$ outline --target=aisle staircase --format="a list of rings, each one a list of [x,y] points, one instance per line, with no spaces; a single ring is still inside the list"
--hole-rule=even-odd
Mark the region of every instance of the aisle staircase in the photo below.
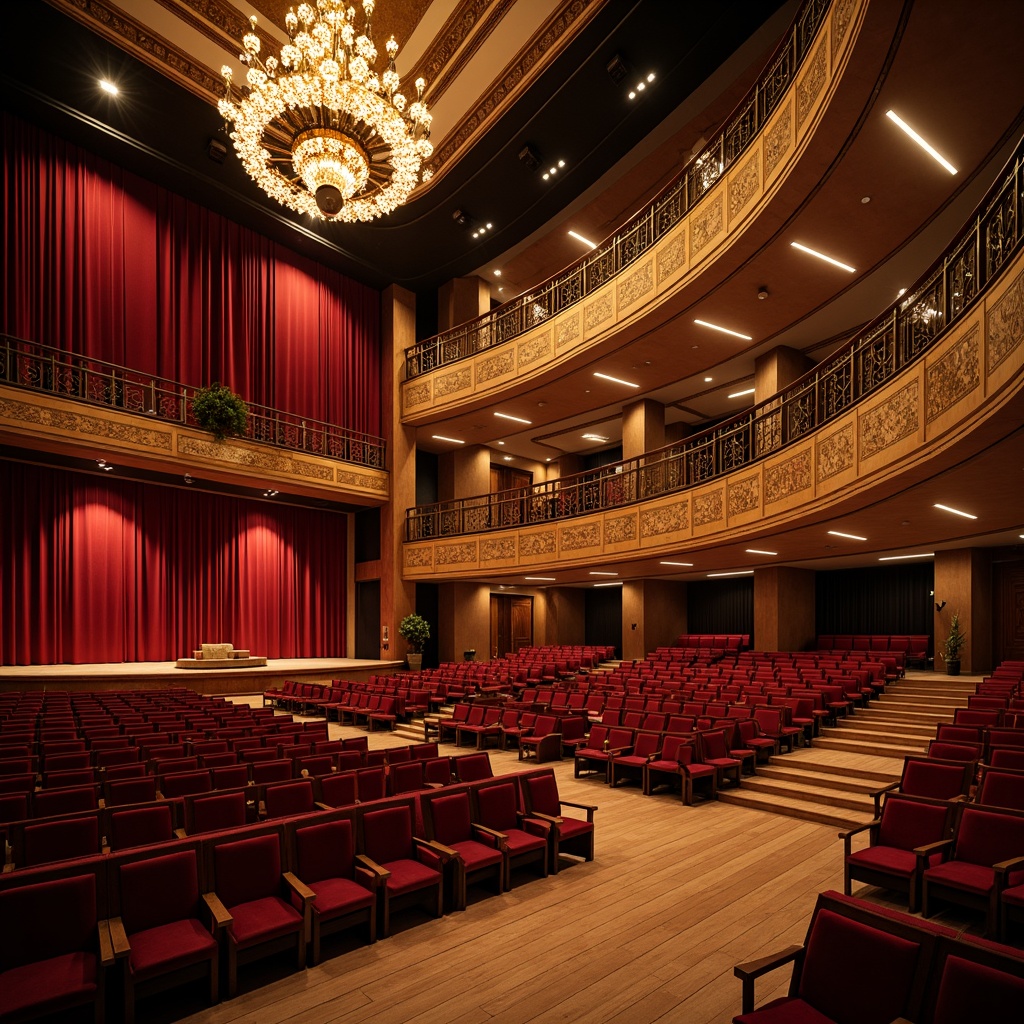
[[[741,788],[719,790],[719,800],[847,829],[873,820],[871,793],[900,778],[904,756],[924,753],[938,723],[952,722],[956,707],[966,707],[968,694],[974,693],[975,679],[911,676],[891,684],[884,694],[854,714],[825,729],[811,747],[775,757],[752,778],[744,778]]]

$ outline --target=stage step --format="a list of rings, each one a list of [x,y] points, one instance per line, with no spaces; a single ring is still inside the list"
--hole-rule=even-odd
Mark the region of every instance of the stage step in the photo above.
[[[923,743],[935,737],[936,723],[904,722],[898,719],[892,719],[860,713],[854,720],[848,720],[839,725],[822,729],[822,735],[838,736],[836,735],[848,736],[867,734],[873,736],[880,733],[893,737],[916,739]]]
[[[902,759],[907,756],[920,755],[925,752],[925,745],[912,742],[881,742],[876,740],[833,737],[828,736],[815,739],[815,748],[833,751],[844,751],[867,755]]]
[[[815,749],[806,749],[787,755],[774,756],[768,761],[768,766],[861,780],[871,783],[886,784],[899,778],[902,768],[902,759],[894,759],[887,757],[873,759],[870,763],[874,767],[864,767],[864,758],[848,758],[843,755],[832,755],[823,760],[817,760]]]
[[[753,777],[744,777],[742,785],[743,791],[760,795],[776,796],[790,800],[797,800],[818,805],[857,811],[870,811],[872,804],[868,792],[854,792],[812,782],[809,778],[798,775],[784,778],[770,777],[764,772]],[[718,795],[727,791],[723,788]]]
[[[869,822],[874,818],[871,810],[864,812],[834,807],[828,804],[819,803],[772,794],[758,794],[745,785],[739,788],[720,790],[718,796],[720,801],[823,824],[842,830],[850,829]]]
[[[807,771],[804,765],[794,765],[793,767],[768,764],[759,767],[753,780],[745,778],[744,783],[765,779],[800,786],[808,786],[839,791],[862,796],[869,795],[891,782],[897,780],[898,776],[885,778],[884,780],[863,778],[859,776],[838,774],[824,770],[826,765],[819,771]]]

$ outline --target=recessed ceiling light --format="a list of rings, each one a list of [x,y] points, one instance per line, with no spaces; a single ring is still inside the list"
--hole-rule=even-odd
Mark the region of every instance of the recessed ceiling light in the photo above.
[[[597,248],[597,244],[573,230],[568,230],[568,235],[588,246],[589,248],[593,249]]]
[[[552,582],[556,581],[556,578],[552,577],[523,577],[527,581],[548,582]]]
[[[588,575],[595,576],[609,576],[611,577],[618,576],[618,572],[602,571],[590,571]]]
[[[945,511],[958,516],[972,520],[979,518],[975,515],[943,504],[935,503],[933,507],[940,510]]]
[[[106,79],[99,80],[99,85],[102,90],[111,95],[115,96],[119,94],[119,89],[116,84],[113,83]]]
[[[502,456],[504,461],[511,461],[513,460],[513,456],[509,455]]]
[[[605,436],[594,433],[586,433],[580,436],[584,439],[594,441],[600,443],[604,443],[610,439]]]
[[[692,567],[694,563],[688,563],[672,561],[662,561],[658,564],[669,566],[688,567]]]
[[[740,576],[753,575],[753,570],[748,570],[744,571],[735,571],[729,572],[707,573],[708,578]]]
[[[791,242],[791,247],[795,248],[805,253],[837,267],[851,273],[856,273],[855,268],[851,266],[797,242]]]
[[[934,558],[934,552],[930,553],[922,553],[897,556],[887,556],[879,557],[879,561],[884,562],[888,561],[905,560],[921,558]]]
[[[493,272],[494,276],[499,277],[502,275],[502,271],[499,269],[495,269]]]
[[[713,377],[707,376],[703,379],[705,383],[710,383],[713,381]]]
[[[957,169],[891,109],[886,112],[886,116],[932,157],[952,175],[957,174]]]
[[[728,398],[732,399],[741,397],[745,397],[754,394],[755,388],[751,388],[749,389],[729,394]]]
[[[639,384],[599,372],[594,372],[592,376],[614,383],[633,388],[639,388]]]
[[[432,435],[432,439],[453,443],[463,444],[465,440],[453,438],[442,435]]]
[[[753,549],[745,549],[745,553],[752,554],[770,556],[777,556],[779,552],[772,551]]]
[[[504,446],[505,444],[506,443],[502,440],[500,440],[496,442],[498,446]]]
[[[611,582],[599,583],[592,584],[594,588],[605,587],[620,587],[624,584],[620,581],[615,582]]]
[[[495,412],[492,414],[496,417],[527,425],[532,425],[532,421],[519,417],[499,412]]]
[[[838,531],[831,530],[827,531],[829,535],[857,541],[865,541],[868,539],[862,536],[854,535]]]
[[[552,461],[552,457],[548,457],[544,460],[548,463],[549,463]]]
[[[698,325],[703,326],[716,331],[745,340],[752,341],[752,337],[700,319],[695,319],[693,322]]]

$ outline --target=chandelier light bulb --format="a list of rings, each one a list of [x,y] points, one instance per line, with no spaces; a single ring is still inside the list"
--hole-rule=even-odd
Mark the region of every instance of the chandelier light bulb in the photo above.
[[[246,69],[245,86],[238,94],[233,89],[231,68],[222,68],[226,91],[218,110],[233,129],[229,134],[245,170],[265,193],[281,204],[301,214],[347,222],[370,221],[387,214],[406,202],[414,187],[431,176],[423,166],[434,151],[429,139],[431,118],[423,98],[425,79],[415,80],[416,97],[408,106],[394,61],[400,47],[392,36],[385,45],[386,67],[377,70],[378,51],[372,40],[371,21],[375,0],[363,0],[364,25],[357,31],[355,9],[337,0],[318,0],[316,8],[305,2],[284,17],[289,40],[278,57],[261,58],[255,16],[250,17],[250,31],[244,35],[239,60]]]

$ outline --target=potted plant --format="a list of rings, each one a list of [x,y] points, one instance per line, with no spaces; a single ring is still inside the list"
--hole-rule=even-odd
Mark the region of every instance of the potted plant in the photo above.
[[[202,429],[212,432],[217,441],[223,441],[226,437],[244,434],[248,417],[248,407],[242,398],[228,387],[214,381],[210,386],[197,389],[191,400],[191,410],[196,423]]]
[[[420,671],[422,666],[422,648],[430,636],[430,627],[428,622],[417,614],[413,613],[406,616],[400,623],[398,629],[399,635],[405,639],[409,646],[407,660],[412,671]]]
[[[962,649],[966,643],[967,635],[960,628],[958,613],[954,613],[951,620],[949,632],[943,644],[943,650],[940,654],[946,665],[947,675],[958,676],[960,672],[960,658]]]

